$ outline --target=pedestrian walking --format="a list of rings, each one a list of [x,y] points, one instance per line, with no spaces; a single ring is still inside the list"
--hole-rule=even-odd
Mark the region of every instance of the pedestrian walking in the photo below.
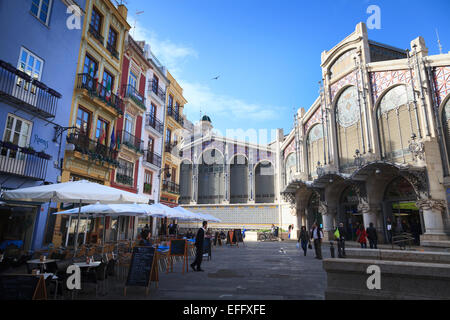
[[[322,252],[321,245],[323,237],[323,233],[320,227],[315,223],[314,222],[312,229],[311,235],[311,239],[313,239],[316,256],[315,258],[321,260],[322,258]]]
[[[193,270],[199,272],[205,271],[201,269],[201,265],[203,256],[203,245],[206,232],[207,228],[207,221],[203,221],[202,226],[198,231],[196,237],[195,241],[196,253],[196,258],[194,262],[190,265]]]
[[[288,239],[292,238],[291,237],[292,225],[289,225],[288,230]]]
[[[388,243],[392,243],[392,222],[390,218],[388,217],[386,221],[386,232],[387,230]]]
[[[338,227],[336,228],[335,235],[337,243],[338,249],[338,257],[340,258],[344,258],[346,257],[345,248],[345,241],[347,234],[343,223],[340,223]]]
[[[378,238],[377,235],[377,231],[372,222],[369,225],[369,226],[366,231],[368,240],[369,240],[370,249],[377,249],[377,242]]]
[[[308,255],[307,254],[308,245],[310,240],[309,232],[307,230],[305,226],[302,226],[301,228],[300,235],[298,241],[299,242],[304,253],[304,256]]]
[[[363,225],[361,224],[359,227],[359,228],[356,233],[357,237],[357,242],[359,242],[361,246],[361,248],[367,248],[367,235],[366,230],[365,230]]]

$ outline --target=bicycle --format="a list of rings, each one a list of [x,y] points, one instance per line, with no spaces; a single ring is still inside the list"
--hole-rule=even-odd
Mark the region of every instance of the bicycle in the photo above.
[[[258,235],[258,240],[261,241],[278,241],[278,237],[276,237],[273,233],[269,232],[263,232]]]

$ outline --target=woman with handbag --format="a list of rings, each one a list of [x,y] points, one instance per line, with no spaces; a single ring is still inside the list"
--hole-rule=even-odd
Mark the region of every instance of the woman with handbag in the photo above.
[[[303,226],[301,227],[300,236],[298,242],[300,242],[302,250],[304,251],[304,256],[308,255],[307,254],[307,247],[309,243],[309,232],[307,231],[305,226]]]
[[[359,228],[356,233],[357,237],[356,241],[360,243],[362,249],[363,248],[367,248],[367,234],[366,230],[365,230],[363,225],[361,224],[359,227]]]

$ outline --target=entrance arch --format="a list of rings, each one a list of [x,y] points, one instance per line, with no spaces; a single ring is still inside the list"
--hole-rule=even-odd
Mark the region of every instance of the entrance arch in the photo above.
[[[307,213],[307,220],[308,230],[310,230],[313,224],[313,223],[317,222],[319,225],[323,225],[323,219],[321,214],[319,211],[320,196],[317,192],[313,192],[308,202]]]
[[[353,187],[349,186],[341,193],[340,204],[340,221],[338,221],[343,223],[347,233],[346,240],[350,240],[354,241],[356,238],[356,231],[359,225],[364,225],[364,221],[363,216],[358,210],[359,198]]]
[[[206,151],[201,155],[200,162],[198,169],[198,204],[219,204],[225,199],[224,162],[224,157],[217,149],[211,149]]]
[[[386,188],[383,206],[385,210],[385,220],[390,219],[392,223],[393,234],[405,233],[411,233],[414,237],[417,245],[420,243],[420,236],[423,232],[424,228],[423,220],[418,207],[416,206],[417,196],[414,188],[408,180],[401,176],[398,176],[391,181]]]
[[[230,203],[232,204],[243,203],[247,203],[248,199],[248,162],[247,158],[243,155],[235,155],[230,164]]]

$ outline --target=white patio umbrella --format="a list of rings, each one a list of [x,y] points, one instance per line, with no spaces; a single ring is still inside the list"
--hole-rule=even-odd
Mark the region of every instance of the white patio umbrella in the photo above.
[[[46,185],[7,191],[3,192],[3,198],[9,200],[44,202],[64,202],[79,203],[78,218],[76,229],[74,248],[76,254],[78,243],[78,233],[81,210],[81,205],[100,202],[105,204],[120,203],[148,203],[148,198],[135,194],[84,180],[79,181],[75,181],[57,184]]]
[[[192,212],[180,206],[173,208],[175,210],[179,212],[185,216],[186,217],[181,217],[178,219],[185,221],[201,221],[205,220],[203,216],[199,214]]]

